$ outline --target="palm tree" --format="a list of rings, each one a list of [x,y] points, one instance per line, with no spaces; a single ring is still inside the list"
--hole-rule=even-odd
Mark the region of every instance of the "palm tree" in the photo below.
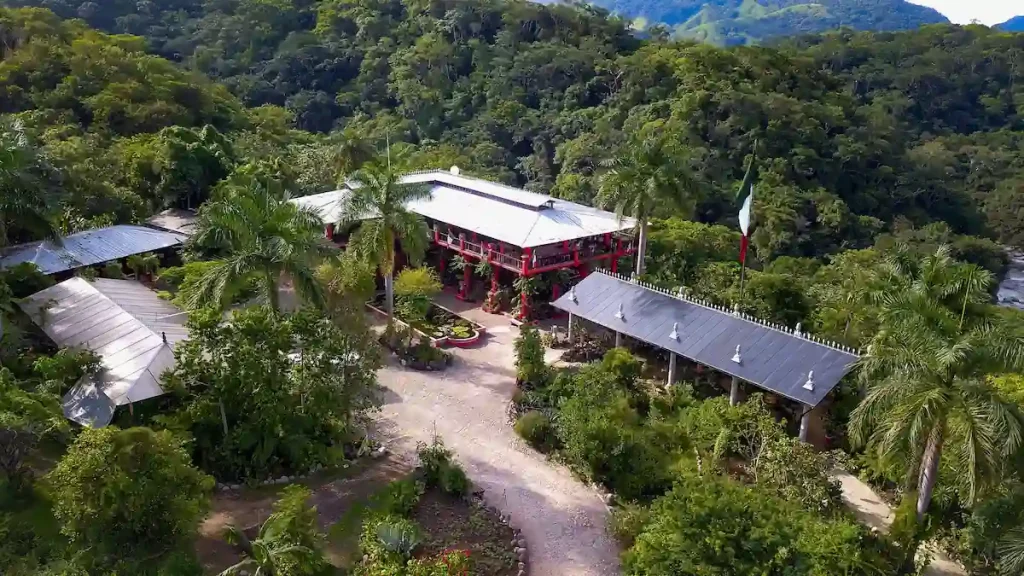
[[[14,240],[14,232],[21,231],[33,236],[48,238],[60,244],[60,235],[55,223],[50,219],[56,200],[57,188],[54,184],[54,171],[28,139],[20,122],[0,124],[0,248]]]
[[[353,188],[343,208],[342,225],[361,221],[361,225],[351,238],[350,248],[362,257],[376,264],[385,282],[386,309],[390,322],[394,309],[394,273],[396,250],[399,245],[410,261],[415,264],[421,261],[426,251],[429,231],[423,219],[406,208],[410,202],[429,197],[431,192],[428,186],[403,184],[389,159],[378,158],[367,163],[353,175]]]
[[[229,526],[225,533],[226,540],[239,548],[246,558],[221,572],[219,576],[230,576],[238,574],[243,570],[255,569],[252,573],[256,576],[274,576],[283,566],[298,564],[306,566],[314,566],[318,564],[317,552],[309,547],[293,544],[288,540],[288,529],[293,517],[281,512],[277,512],[270,515],[261,527],[256,539],[250,541],[243,531],[234,526]]]
[[[941,456],[947,451],[958,462],[957,486],[970,502],[974,500],[980,490],[999,478],[1005,461],[1020,446],[1023,426],[1016,409],[998,398],[986,383],[987,374],[1018,371],[1024,367],[1024,341],[992,315],[988,290],[993,275],[977,266],[955,262],[945,246],[923,259],[916,258],[904,247],[900,247],[883,263],[890,279],[886,291],[873,295],[880,308],[879,330],[859,364],[859,374],[866,386],[866,396],[850,416],[851,440],[875,454],[884,463],[903,467],[908,485],[916,482],[918,494],[917,515],[920,520],[927,511],[937,481]]]
[[[326,254],[328,247],[323,240],[323,228],[319,216],[312,211],[288,202],[288,196],[276,194],[267,187],[251,182],[245,186],[220,191],[219,198],[209,202],[200,209],[196,234],[190,239],[190,250],[212,252],[219,257],[199,281],[197,288],[187,296],[187,305],[191,310],[214,303],[223,309],[240,286],[254,285],[261,300],[276,311],[280,311],[278,283],[282,277],[288,278],[294,285],[299,296],[307,303],[323,308],[325,301],[322,287],[315,274],[322,255]]]
[[[671,134],[658,136],[648,131],[632,139],[620,150],[623,154],[605,162],[607,170],[600,179],[597,201],[604,206],[613,207],[620,219],[627,215],[637,219],[638,241],[636,271],[639,276],[644,270],[648,222],[657,204],[667,202],[682,210],[692,213],[698,197],[699,190],[691,174],[684,166],[688,157],[677,136]]]

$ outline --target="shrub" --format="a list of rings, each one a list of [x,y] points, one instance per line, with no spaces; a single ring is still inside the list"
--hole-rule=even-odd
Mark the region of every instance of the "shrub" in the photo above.
[[[465,495],[469,489],[469,481],[461,467],[452,460],[452,452],[444,446],[443,442],[440,438],[435,436],[431,444],[420,443],[417,448],[424,480],[427,487],[438,487],[445,493],[457,496]]]
[[[193,468],[188,454],[170,431],[154,432],[147,428],[120,429],[109,427],[100,429],[85,429],[47,478],[53,489],[54,513],[61,525],[61,530],[79,549],[93,554],[114,557],[132,554],[160,554],[191,538],[208,505],[207,494],[213,486],[213,479]]]
[[[652,512],[650,507],[633,503],[627,503],[614,509],[610,520],[610,528],[613,535],[622,546],[627,548],[632,546],[652,518]]]
[[[520,328],[520,333],[513,344],[516,356],[516,372],[518,383],[525,386],[542,387],[546,385],[550,378],[550,370],[546,363],[544,356],[544,348],[538,331],[533,325],[523,324]]]
[[[121,266],[119,262],[109,262],[103,266],[100,272],[101,277],[112,279],[124,279],[125,277]]]
[[[754,475],[758,484],[771,490],[784,499],[797,503],[808,510],[821,513],[829,513],[838,509],[842,504],[842,494],[839,482],[830,477],[829,473],[833,466],[831,455],[820,453],[808,444],[797,439],[789,437],[780,437],[767,445],[762,451],[753,468]]]
[[[406,321],[412,323],[421,323],[426,321],[431,305],[431,300],[442,288],[434,270],[424,267],[418,268],[407,268],[401,271],[395,280],[394,289],[397,313]]]
[[[607,486],[622,498],[630,500],[659,495],[671,485],[671,465],[679,458],[680,438],[661,437],[653,427],[648,427],[632,405],[630,395],[615,384],[613,375],[600,370],[581,371],[579,378],[588,378],[584,385],[578,384],[576,394],[562,403],[558,418],[559,435],[564,445],[562,453],[571,466]]]
[[[556,431],[549,418],[542,412],[534,410],[522,415],[515,424],[515,432],[536,449],[542,452],[548,452],[554,449],[557,443]]]
[[[623,557],[624,574],[639,576],[674,574],[784,574],[792,576],[813,576],[839,574],[893,574],[884,550],[866,529],[851,520],[825,520],[762,491],[726,477],[712,474],[682,474],[673,490],[652,505],[649,518]]]
[[[375,497],[376,504],[383,513],[401,516],[407,516],[411,514],[420,500],[424,490],[424,485],[411,478],[390,482],[385,489]]]
[[[32,263],[25,262],[0,271],[0,280],[7,284],[13,298],[23,298],[54,285],[54,279],[42,273],[36,265]]]

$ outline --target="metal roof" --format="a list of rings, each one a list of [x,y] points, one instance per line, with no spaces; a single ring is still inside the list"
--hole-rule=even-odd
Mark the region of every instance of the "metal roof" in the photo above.
[[[14,246],[0,252],[0,268],[12,267],[25,262],[33,263],[45,274],[53,274],[91,265],[117,260],[126,257],[182,244],[188,238],[184,234],[134,225],[116,225],[108,227],[83,231],[64,237],[62,246],[57,246],[49,240]]]
[[[174,346],[188,336],[185,313],[157,296],[155,292],[138,282],[127,280],[97,279],[92,282],[76,277],[36,293],[22,300],[19,305],[59,347],[88,349],[100,356],[103,370],[97,378],[83,378],[64,398],[64,410],[68,418],[86,425],[101,426],[108,424],[114,410],[105,410],[104,405],[119,406],[164,394],[159,382],[162,373],[174,366]]]
[[[813,407],[820,403],[851,369],[858,357],[854,350],[826,343],[807,335],[794,333],[783,327],[736,314],[721,308],[679,297],[647,285],[642,285],[617,275],[597,272],[589,275],[552,305],[595,323],[687,358],[791,399]],[[734,361],[739,350],[739,362]]]
[[[146,223],[148,226],[172,232],[176,232],[188,236],[194,234],[198,218],[196,212],[188,210],[172,208],[163,211],[148,219]]]
[[[479,179],[466,177],[444,171],[432,171],[409,174],[402,177],[403,184],[431,184],[431,197],[412,202],[407,209],[422,216],[523,248],[539,246],[629,230],[636,226],[633,218],[619,218],[613,213]],[[350,189],[343,189],[290,200],[298,205],[312,208],[326,224],[339,222],[342,218]],[[350,183],[351,188],[359,183]]]

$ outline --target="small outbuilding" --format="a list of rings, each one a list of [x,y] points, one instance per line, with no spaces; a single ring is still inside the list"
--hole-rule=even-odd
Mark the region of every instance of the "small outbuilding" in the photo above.
[[[63,398],[63,411],[67,418],[85,426],[102,427],[110,423],[117,407],[162,395],[161,375],[175,366],[174,349],[177,343],[187,338],[186,314],[140,283],[129,280],[98,279],[91,281],[75,277],[29,296],[20,303],[22,310],[61,348],[79,348],[91,351],[101,358],[102,369],[99,374],[84,377]]]
[[[682,357],[731,377],[731,402],[738,402],[741,383],[745,382],[793,402],[800,417],[800,438],[807,441],[811,427],[820,429],[819,422],[812,422],[812,414],[850,371],[859,357],[853,349],[819,339],[802,331],[799,325],[792,329],[702,301],[693,299],[618,275],[601,271],[588,276],[551,305],[568,313],[570,339],[575,319],[581,318],[615,332],[617,345],[621,345],[623,337],[632,338],[669,353],[669,384],[675,381],[677,358]],[[822,439],[815,438],[814,444],[820,444]]]

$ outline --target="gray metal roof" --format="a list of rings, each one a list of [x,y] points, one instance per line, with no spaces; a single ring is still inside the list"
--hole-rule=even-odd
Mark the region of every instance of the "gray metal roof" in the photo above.
[[[92,282],[76,277],[36,293],[18,303],[26,313],[58,346],[90,350],[100,356],[103,369],[99,376],[83,378],[64,398],[64,410],[67,417],[85,425],[101,426],[109,422],[113,409],[107,410],[104,406],[120,406],[164,394],[160,381],[163,372],[174,366],[174,348],[177,343],[187,338],[186,315],[172,304],[161,299],[151,290],[138,282],[127,280],[97,279]]]
[[[33,263],[45,274],[53,274],[91,265],[117,260],[126,257],[182,244],[187,238],[185,234],[133,225],[116,225],[108,227],[83,231],[64,237],[62,246],[57,246],[49,240],[9,247],[0,252],[0,268],[12,267],[25,262]]]
[[[485,180],[463,176],[447,171],[431,171],[406,174],[401,181],[406,184],[425,184],[431,187],[431,197],[409,203],[409,210],[422,216],[523,248],[539,246],[604,234],[632,230],[637,222],[631,218],[618,218],[614,213],[522,190]],[[343,189],[294,199],[290,202],[313,209],[325,223],[336,223],[342,219],[350,189]],[[359,183],[349,183],[350,188]]]
[[[724,309],[678,297],[650,286],[642,285],[619,276],[596,272],[588,276],[552,305],[595,323],[687,358],[775,393],[811,406],[819,404],[850,370],[858,357],[853,350],[827,344],[810,336],[794,334],[783,327],[735,314]],[[739,363],[733,360],[739,347]],[[674,327],[677,339],[670,338]],[[806,384],[812,371],[811,385]]]

